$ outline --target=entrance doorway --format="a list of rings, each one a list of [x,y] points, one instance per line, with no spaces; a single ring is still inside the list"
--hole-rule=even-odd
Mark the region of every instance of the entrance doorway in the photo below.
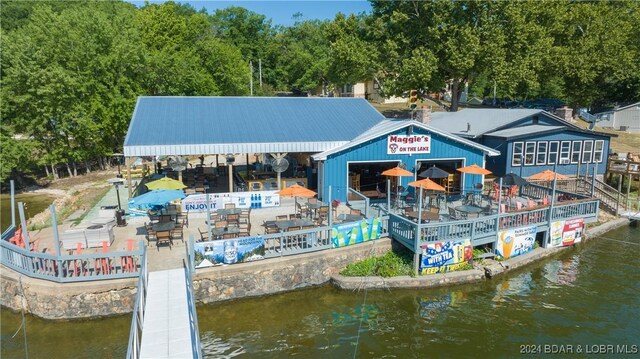
[[[386,170],[397,166],[400,163],[397,161],[393,161],[391,162],[368,162],[348,163],[348,183],[349,187],[354,189],[364,195],[370,198],[381,198],[386,197],[386,183],[387,177],[381,174]],[[389,177],[391,180],[391,185],[393,189],[397,184],[397,178],[393,177]],[[356,197],[352,198],[349,198],[354,200],[361,199]]]
[[[447,194],[460,194],[463,186],[461,173],[456,170],[458,168],[463,167],[463,159],[447,159],[445,160],[423,160],[417,162],[418,174],[435,165],[435,166],[440,169],[450,174],[446,178],[436,179],[432,179],[432,180],[445,188]],[[418,179],[422,179],[423,177],[418,176]]]

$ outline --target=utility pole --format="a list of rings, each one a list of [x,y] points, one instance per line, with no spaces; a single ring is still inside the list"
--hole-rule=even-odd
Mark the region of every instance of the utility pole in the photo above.
[[[252,61],[250,61],[250,96],[253,96],[253,68]]]
[[[261,63],[261,59],[259,59],[259,81],[260,87],[262,90],[262,72]]]

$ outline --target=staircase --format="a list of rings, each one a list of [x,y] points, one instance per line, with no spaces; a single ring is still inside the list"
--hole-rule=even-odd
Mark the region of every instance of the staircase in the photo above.
[[[595,184],[593,187],[595,193],[591,193],[593,177],[591,176],[587,176],[585,177],[580,177],[576,179],[576,193],[588,195],[600,200],[600,206],[605,210],[614,214],[619,214],[628,210],[627,205],[627,195],[617,191],[616,189],[597,179],[595,179]]]

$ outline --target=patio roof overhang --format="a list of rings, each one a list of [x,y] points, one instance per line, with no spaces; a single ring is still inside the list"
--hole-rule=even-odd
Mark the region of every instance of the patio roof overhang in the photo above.
[[[190,155],[213,154],[244,153],[278,153],[282,152],[293,153],[314,153],[323,152],[350,142],[348,141],[331,141],[329,142],[286,142],[278,143],[274,142],[268,143],[237,143],[215,144],[191,144],[169,145],[147,145],[125,146],[124,153],[126,157],[141,156],[154,156],[177,155],[187,156]]]

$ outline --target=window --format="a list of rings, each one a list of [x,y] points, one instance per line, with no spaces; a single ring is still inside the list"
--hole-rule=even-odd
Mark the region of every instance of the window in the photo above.
[[[572,164],[576,164],[580,162],[582,143],[581,141],[573,141],[572,143],[571,158],[571,162]]]
[[[535,155],[536,143],[534,142],[526,142],[525,153],[525,165],[534,165],[534,159]]]
[[[373,81],[373,89],[379,89],[379,83],[377,81]]]
[[[513,144],[512,165],[513,166],[521,166],[522,164],[523,146],[523,142],[514,142]]]
[[[548,164],[554,164],[556,163],[559,149],[559,142],[557,141],[551,141],[550,140],[549,145]]]
[[[546,141],[542,141],[537,143],[537,157],[536,164],[539,165],[545,165],[547,161],[547,143]]]
[[[592,161],[593,143],[594,142],[590,140],[588,141],[584,141],[582,157],[582,163],[591,163]]]
[[[569,163],[570,159],[570,152],[571,142],[569,141],[562,141],[561,143],[560,156],[560,162],[558,163],[562,164]]]
[[[603,158],[604,140],[595,140],[595,145],[593,157],[593,161],[598,163],[602,163],[603,162]]]

